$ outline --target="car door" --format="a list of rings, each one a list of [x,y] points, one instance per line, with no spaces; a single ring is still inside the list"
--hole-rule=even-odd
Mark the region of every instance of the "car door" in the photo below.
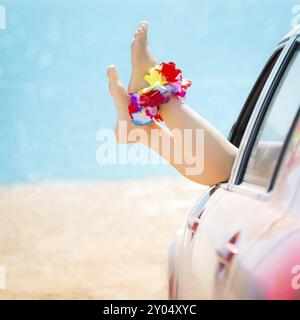
[[[275,101],[280,102],[286,91],[283,85],[287,78],[292,80],[295,74],[289,70],[295,70],[288,67],[295,62],[296,39],[291,39],[278,56],[263,86],[257,89],[261,92],[254,93],[255,108],[251,114],[251,118],[245,129],[239,155],[234,168],[232,177],[229,182],[216,188],[205,205],[197,210],[190,213],[184,236],[183,246],[180,259],[183,263],[178,281],[177,298],[203,299],[224,298],[237,265],[240,260],[248,251],[251,246],[268,227],[279,218],[282,212],[273,210],[268,204],[270,193],[269,185],[276,169],[291,123],[290,118],[294,119],[297,107],[291,102],[291,117],[286,119],[282,127],[283,133],[278,141],[261,140],[257,139],[264,133],[264,128],[268,128],[268,119],[272,119],[282,112],[282,104]],[[263,164],[262,171],[266,167],[266,162],[262,162],[258,165],[253,159],[254,154],[260,159],[274,158],[273,167],[267,165],[269,169],[262,181],[243,180],[244,176],[249,178],[249,172],[246,172],[247,165],[257,170],[259,165]],[[191,223],[190,219],[194,219],[195,223]]]
[[[267,205],[272,211],[278,211],[282,213],[279,218],[268,226],[256,242],[251,247],[245,256],[239,259],[239,263],[234,274],[226,295],[227,298],[262,299],[300,299],[300,185],[300,125],[299,110],[292,128],[291,133],[288,135],[286,149],[280,162],[280,167],[273,179],[271,186],[273,185],[273,193],[271,198]]]
[[[255,233],[251,245],[243,257],[242,250],[237,261],[239,265],[236,276],[232,270],[231,280],[232,284],[228,284],[226,296],[236,298],[279,298],[281,293],[285,296],[292,296],[288,289],[283,294],[279,286],[277,291],[267,291],[263,284],[262,274],[267,275],[265,268],[258,276],[258,261],[264,261],[264,256],[268,254],[275,242],[281,239],[277,232],[279,229],[281,237],[285,237],[299,227],[299,221],[285,216],[296,197],[299,181],[299,169],[297,165],[298,153],[294,150],[299,143],[299,137],[300,77],[300,38],[296,36],[291,40],[289,51],[286,57],[286,61],[281,68],[281,73],[276,80],[276,85],[272,88],[264,106],[251,133],[237,172],[235,176],[235,181],[231,189],[237,191],[245,186],[252,189],[257,189],[258,205],[251,218],[244,237],[251,237],[251,233]],[[289,174],[289,178],[278,184],[278,177],[293,166],[293,174]],[[272,282],[271,269],[275,270],[279,264],[279,260],[272,266],[269,262],[269,275],[266,279]],[[265,223],[259,222],[260,217],[266,217]],[[284,280],[291,275],[286,274]],[[260,281],[256,280],[260,277]]]

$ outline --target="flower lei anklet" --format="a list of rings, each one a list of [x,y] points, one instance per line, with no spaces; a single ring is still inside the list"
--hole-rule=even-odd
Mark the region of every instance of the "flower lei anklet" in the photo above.
[[[183,78],[181,69],[176,69],[176,63],[170,62],[168,63],[162,63],[158,66],[151,68],[148,73],[144,78],[149,85],[148,87],[141,89],[136,93],[130,93],[130,103],[128,107],[129,114],[134,124],[138,126],[148,125],[155,121],[163,121],[159,113],[159,106],[168,102],[171,96],[176,96],[184,100],[186,94],[186,90],[191,86],[191,81]]]

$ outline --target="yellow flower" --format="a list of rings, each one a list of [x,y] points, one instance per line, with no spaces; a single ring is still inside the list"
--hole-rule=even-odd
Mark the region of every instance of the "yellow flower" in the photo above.
[[[149,84],[149,87],[156,88],[161,87],[167,83],[165,78],[161,73],[161,67],[154,67],[149,70],[149,74],[145,76],[144,80],[145,79]]]

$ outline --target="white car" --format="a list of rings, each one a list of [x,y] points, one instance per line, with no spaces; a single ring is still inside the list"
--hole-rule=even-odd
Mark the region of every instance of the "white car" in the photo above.
[[[300,299],[300,117],[300,24],[282,39],[267,63],[255,84],[231,132],[229,140],[240,149],[229,181],[207,189],[188,214],[182,228],[177,234],[169,250],[169,299]]]

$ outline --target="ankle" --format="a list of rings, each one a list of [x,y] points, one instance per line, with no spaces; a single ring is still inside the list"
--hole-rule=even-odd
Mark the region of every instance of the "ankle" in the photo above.
[[[182,101],[179,97],[171,96],[169,101],[168,102],[164,104],[159,106],[160,114],[164,120],[169,113],[173,111],[169,109],[178,108],[182,105]]]

